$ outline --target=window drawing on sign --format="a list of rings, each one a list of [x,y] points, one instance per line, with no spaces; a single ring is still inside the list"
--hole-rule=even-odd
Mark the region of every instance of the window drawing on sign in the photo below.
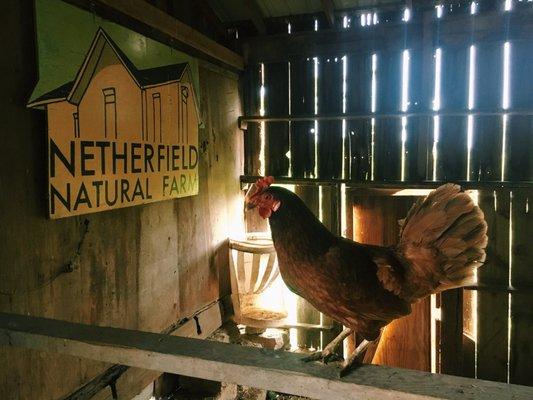
[[[153,137],[154,143],[159,137],[159,142],[162,142],[161,115],[162,117],[161,108],[161,97],[159,92],[157,92],[152,94],[153,116],[153,129],[154,139]]]
[[[188,143],[188,135],[189,137],[188,130],[188,104],[189,90],[187,86],[181,86],[181,107],[180,124],[181,122],[180,137],[177,139],[182,143]]]
[[[104,98],[104,134],[106,138],[111,136],[117,139],[117,126],[116,103],[116,97],[115,88],[104,88],[102,90]]]
[[[76,112],[71,115],[73,115],[74,133],[75,138],[79,138],[80,137],[79,124],[79,116],[78,112]]]

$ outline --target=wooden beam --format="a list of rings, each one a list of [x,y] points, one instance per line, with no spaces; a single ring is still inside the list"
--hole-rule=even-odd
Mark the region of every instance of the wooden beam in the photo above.
[[[181,44],[181,48],[186,51],[192,51],[192,55],[197,55],[202,56],[208,60],[217,62],[236,70],[240,71],[244,69],[244,62],[242,57],[238,54],[211,39],[149,3],[143,0],[63,0],[94,11],[99,14],[104,10],[104,18],[108,17],[106,11],[111,11],[113,15],[124,16],[138,23],[164,35],[169,38],[172,43],[177,44]]]
[[[404,48],[406,36],[419,39],[410,41],[410,49],[414,51],[422,51],[423,41],[420,34],[424,20],[418,18],[407,24],[400,22],[390,22],[379,24],[371,29],[327,29],[318,31],[296,32],[289,34],[280,34],[246,38],[241,41],[246,64],[263,62],[271,63],[306,57],[334,57],[345,54],[356,54],[386,50],[396,50]],[[509,16],[509,20],[503,17],[501,12],[491,12],[476,16],[476,22],[473,32],[469,14],[448,17],[439,22],[439,42],[443,47],[448,46],[455,47],[469,43],[491,43],[502,42],[501,37],[506,37],[512,41],[528,42],[533,32],[533,8],[522,10]]]
[[[247,12],[248,16],[251,20],[260,35],[266,35],[266,26],[263,19],[263,15],[261,9],[256,0],[243,0],[242,5]]]
[[[303,363],[301,354],[245,347],[237,345],[116,328],[101,327],[28,316],[0,313],[0,345],[21,347],[69,355],[218,381],[238,384],[320,399],[342,398],[347,399],[374,399],[378,398],[420,400],[425,399],[533,399],[533,388],[478,380],[370,365],[363,366],[345,378],[339,378],[337,368],[316,363]]]
[[[333,0],[322,0],[322,5],[323,11],[326,17],[327,22],[328,20],[329,27],[333,28],[334,26],[335,20],[334,9],[334,5]]]
[[[192,337],[200,339],[205,339],[223,324],[222,306],[220,300],[207,305],[191,316],[183,318],[166,328],[162,333],[164,335],[171,335],[185,337]],[[62,400],[86,400],[91,399],[99,392],[103,389],[109,386],[115,385],[115,391],[117,387],[116,383],[131,367],[124,365],[116,364],[83,385],[72,393],[62,398]],[[119,393],[122,399],[126,397],[124,393]],[[154,375],[154,380],[158,377]]]

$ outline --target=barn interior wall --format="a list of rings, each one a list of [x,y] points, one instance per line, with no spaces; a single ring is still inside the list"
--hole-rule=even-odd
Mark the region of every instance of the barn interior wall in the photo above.
[[[237,118],[241,113],[237,76],[203,63],[199,71],[202,127],[199,131],[199,192],[197,196],[88,215],[54,220],[47,219],[46,112],[28,109],[24,106],[38,78],[32,1],[9,2],[9,12],[2,13],[1,34],[4,54],[0,62],[1,111],[0,126],[0,222],[0,311],[5,312],[48,317],[62,320],[159,332],[181,317],[230,292],[227,274],[227,236],[242,228],[238,178],[242,171],[242,138],[237,127]],[[46,353],[2,347],[0,351],[0,399],[55,399],[66,395],[107,368],[107,364]],[[154,377],[139,372],[130,382],[140,390]]]

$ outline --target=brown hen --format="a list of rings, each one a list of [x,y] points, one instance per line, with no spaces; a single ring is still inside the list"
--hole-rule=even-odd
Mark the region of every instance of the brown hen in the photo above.
[[[284,188],[269,186],[274,181],[270,176],[257,181],[245,197],[249,209],[257,207],[261,216],[269,219],[274,244],[277,254],[281,276],[290,290],[309,301],[316,309],[347,327],[339,336],[321,351],[312,355],[308,360],[328,359],[346,336],[355,331],[366,339],[346,361],[343,372],[360,361],[368,344],[379,336],[381,329],[393,320],[411,313],[411,303],[431,294],[471,283],[475,271],[485,260],[486,235],[487,227],[481,211],[458,185],[448,184],[441,186],[413,205],[404,222],[398,245],[390,248],[362,244],[334,235],[319,221],[298,196]]]

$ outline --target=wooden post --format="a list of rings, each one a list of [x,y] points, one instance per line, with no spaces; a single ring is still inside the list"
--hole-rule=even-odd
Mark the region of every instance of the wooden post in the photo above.
[[[441,311],[440,352],[441,356],[440,361],[440,372],[448,374],[461,376],[463,369],[463,289],[453,289],[441,293],[441,302],[440,307]]]
[[[319,190],[318,186],[308,186],[300,185],[295,187],[295,192],[305,203],[310,210],[317,216],[319,215]],[[298,296],[297,307],[297,323],[320,324],[320,312],[318,311],[306,300]],[[301,348],[311,348],[318,349],[320,345],[320,333],[316,331],[305,330],[299,329],[297,333],[297,345]]]
[[[508,369],[508,293],[502,292],[478,291],[477,296],[478,300],[477,359],[477,376],[482,379],[486,379],[495,381],[506,382]],[[510,213],[509,202],[510,194],[508,190],[488,191],[483,190],[479,195],[479,205],[484,214],[488,227],[488,235],[487,258],[486,262],[478,271],[478,283],[506,287],[509,280],[509,219]]]
[[[531,338],[531,329],[533,325],[533,293],[512,294],[510,299],[511,321],[510,354],[509,363],[509,378],[511,383],[531,385],[532,381],[531,361],[533,357],[533,346]],[[511,254],[512,258],[511,263],[511,284],[516,285],[533,285],[532,262],[533,252],[531,248],[531,235],[533,231],[533,217],[528,205],[533,198],[531,190],[513,190],[511,202],[511,221],[512,231]]]

